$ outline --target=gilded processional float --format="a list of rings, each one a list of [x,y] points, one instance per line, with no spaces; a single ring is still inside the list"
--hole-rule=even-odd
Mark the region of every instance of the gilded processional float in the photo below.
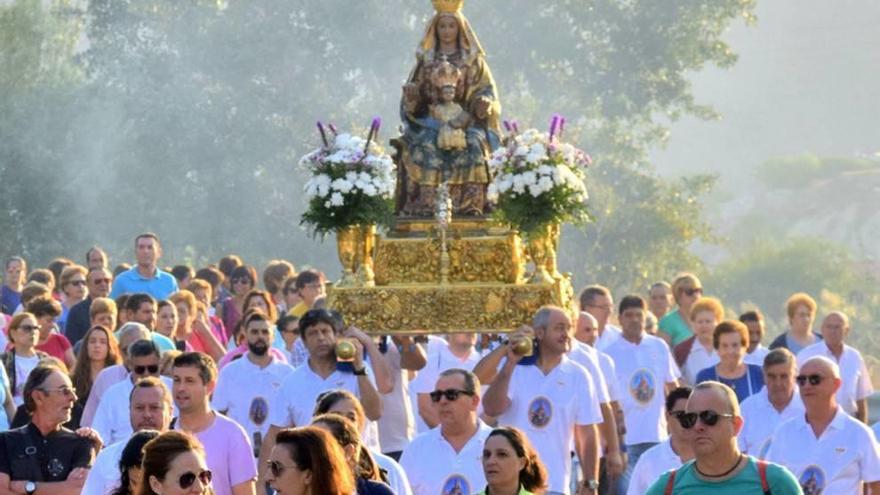
[[[416,60],[400,95],[401,135],[391,140],[388,150],[379,144],[380,119],[374,119],[366,137],[341,132],[331,124],[317,123],[322,145],[299,162],[312,174],[304,189],[310,203],[301,221],[318,234],[335,234],[343,275],[328,291],[328,307],[340,309],[348,322],[372,333],[508,332],[526,321],[545,303],[568,307],[574,297],[569,274],[559,274],[556,262],[561,223],[586,221],[584,170],[591,158],[562,139],[566,120],[555,115],[547,132],[520,128],[516,121],[502,121],[497,88],[480,42],[462,12],[463,0],[432,0],[435,12],[417,49]]]

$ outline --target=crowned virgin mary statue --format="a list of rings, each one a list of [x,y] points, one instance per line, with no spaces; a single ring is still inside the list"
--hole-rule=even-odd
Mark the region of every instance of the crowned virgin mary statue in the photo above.
[[[416,52],[416,62],[403,88],[400,108],[404,134],[394,142],[399,152],[397,158],[399,174],[397,197],[397,214],[406,217],[429,217],[433,214],[437,185],[447,182],[455,215],[482,216],[488,212],[486,192],[490,179],[487,161],[492,151],[500,145],[498,91],[477,36],[461,12],[463,0],[432,0],[436,13],[430,21]],[[464,146],[449,146],[443,138],[437,141],[442,132],[464,133]],[[456,115],[449,120],[444,120],[443,115]]]

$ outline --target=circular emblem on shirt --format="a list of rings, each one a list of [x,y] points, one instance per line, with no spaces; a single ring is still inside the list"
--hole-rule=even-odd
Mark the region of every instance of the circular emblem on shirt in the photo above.
[[[51,476],[56,478],[62,476],[65,470],[64,464],[57,458],[52,458],[49,462],[47,466],[47,470]]]
[[[530,424],[534,427],[539,428],[543,428],[551,421],[553,412],[551,402],[545,397],[538,397],[533,399],[528,408],[528,419]]]
[[[249,410],[249,418],[252,423],[258,426],[264,423],[268,416],[268,410],[269,406],[266,399],[258,396],[252,400]]]
[[[802,488],[804,495],[821,495],[824,489],[826,480],[825,474],[819,466],[814,465],[810,465],[803,471],[799,478],[799,482]]]
[[[629,391],[632,397],[640,404],[647,404],[653,399],[656,389],[656,385],[654,375],[647,369],[643,368],[635,371],[630,378],[628,385]]]
[[[467,479],[461,475],[457,474],[453,474],[443,483],[441,495],[469,495],[472,493],[471,488]]]

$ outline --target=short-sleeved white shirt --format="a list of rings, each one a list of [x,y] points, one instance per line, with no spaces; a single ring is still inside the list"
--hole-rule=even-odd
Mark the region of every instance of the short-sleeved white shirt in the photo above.
[[[760,343],[752,352],[745,355],[744,358],[744,362],[747,364],[752,364],[763,367],[764,358],[771,351],[762,345]]]
[[[528,436],[547,469],[549,490],[565,492],[570,483],[571,471],[570,449],[574,436],[574,426],[579,425],[589,425],[601,423],[602,417],[596,390],[592,379],[585,369],[567,357],[563,355],[561,362],[545,375],[538,366],[516,366],[510,380],[507,394],[510,401],[510,407],[497,418],[499,425],[517,427],[524,431]]]
[[[604,351],[609,346],[618,340],[622,337],[622,330],[616,326],[608,323],[598,337],[594,345],[599,350]]]
[[[573,340],[571,350],[568,354],[569,358],[587,370],[595,386],[597,397],[600,403],[607,403],[611,401],[610,396],[605,378],[599,364],[598,351],[586,344]]]
[[[370,452],[379,468],[384,470],[387,475],[387,484],[396,495],[412,495],[412,491],[410,485],[407,475],[399,463],[392,458],[376,451]]]
[[[103,441],[108,445],[129,439],[133,432],[130,417],[130,395],[133,389],[134,385],[129,377],[113,385],[103,394],[97,410],[91,427],[100,434]],[[169,378],[162,376],[161,379],[170,391],[173,384]]]
[[[804,406],[796,388],[788,405],[780,412],[770,403],[766,386],[761,391],[748,397],[741,405],[741,414],[744,420],[744,424],[738,436],[738,443],[741,451],[759,459],[765,459],[770,443],[773,432],[779,425],[787,420],[804,414]]]
[[[631,476],[627,491],[627,495],[641,495],[645,494],[654,482],[664,473],[672,469],[676,469],[682,465],[682,461],[672,448],[671,441],[672,440],[668,439],[650,448],[641,455],[634,468]]]
[[[401,356],[396,346],[391,344],[384,356],[390,368],[393,385],[391,392],[382,395],[383,409],[381,417],[377,420],[380,443],[384,452],[398,452],[403,450],[415,434],[415,420],[409,394],[410,382],[407,370],[401,369]]]
[[[413,495],[440,495],[446,493],[456,493],[451,489],[457,486],[461,494],[474,494],[483,489],[486,483],[482,465],[482,453],[484,444],[492,429],[478,420],[478,430],[458,453],[457,453],[442,435],[440,426],[418,435],[414,438],[403,452],[400,462],[409,479]]]
[[[620,397],[619,402],[624,413],[627,446],[642,443],[657,443],[667,438],[665,407],[665,384],[678,379],[679,373],[668,347],[662,339],[643,333],[640,343],[636,345],[622,337],[604,351],[614,360],[618,385],[620,389]]]
[[[467,357],[463,360],[454,355],[449,349],[448,344],[445,340],[439,338],[439,342],[433,339],[429,341],[425,367],[419,370],[415,378],[410,382],[409,389],[414,412],[418,410],[418,394],[427,394],[434,390],[437,381],[441,373],[450,369],[457,368],[472,371],[481,359],[480,353],[474,348]],[[429,429],[427,425],[419,414],[415,414],[416,431],[421,434]]]
[[[699,372],[703,370],[719,363],[720,359],[714,349],[708,350],[697,340],[695,340],[691,349],[681,370],[683,377],[688,383],[692,385],[696,384],[696,378]]]
[[[211,401],[212,409],[222,412],[242,426],[254,445],[258,446],[265,437],[269,427],[268,419],[273,408],[277,406],[275,399],[285,377],[295,370],[288,364],[272,359],[268,365],[262,368],[253,363],[246,354],[240,358],[231,362],[221,370],[217,382]]]
[[[837,402],[848,414],[854,415],[857,410],[856,401],[868,398],[874,391],[869,373],[861,354],[854,348],[845,344],[839,362],[824,342],[819,341],[803,349],[797,356],[797,361],[799,368],[807,359],[817,356],[824,356],[837,363],[840,369],[842,383],[836,395]]]
[[[860,494],[860,483],[880,481],[880,448],[869,428],[838,407],[837,414],[820,437],[816,438],[811,426],[807,423],[805,415],[800,415],[781,424],[775,431],[767,457],[769,461],[781,464],[792,472],[806,492],[808,486],[818,488],[810,493],[841,494]]]
[[[126,439],[107,446],[100,451],[96,457],[93,465],[89,471],[85,483],[80,495],[107,495],[120,486],[121,473],[119,467],[119,462],[123,451],[130,438]]]
[[[609,355],[602,351],[597,350],[600,367],[608,389],[609,397],[611,401],[619,401],[620,397],[620,390],[616,375],[616,367],[613,360]]]

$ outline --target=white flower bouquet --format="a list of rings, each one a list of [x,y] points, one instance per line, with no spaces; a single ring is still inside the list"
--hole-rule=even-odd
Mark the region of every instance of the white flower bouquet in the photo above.
[[[518,133],[515,126],[505,122],[505,127],[512,131],[505,145],[495,151],[488,162],[493,178],[488,188],[489,197],[497,202],[495,213],[497,218],[526,234],[536,232],[549,225],[567,222],[579,224],[586,222],[589,218],[586,202],[587,197],[584,170],[592,162],[588,154],[570,144],[561,142],[559,136],[564,128],[564,119],[554,116],[549,133],[543,133],[534,128]]]
[[[319,121],[318,126],[324,145],[301,158],[300,165],[311,172],[313,176],[305,183],[304,190],[309,206],[302,216],[301,223],[309,225],[315,234],[323,235],[356,225],[387,225],[393,216],[393,196],[396,185],[396,175],[393,160],[373,139],[378,132],[380,122],[378,118],[373,120],[367,139],[346,133],[338,133],[331,123],[328,134]]]

